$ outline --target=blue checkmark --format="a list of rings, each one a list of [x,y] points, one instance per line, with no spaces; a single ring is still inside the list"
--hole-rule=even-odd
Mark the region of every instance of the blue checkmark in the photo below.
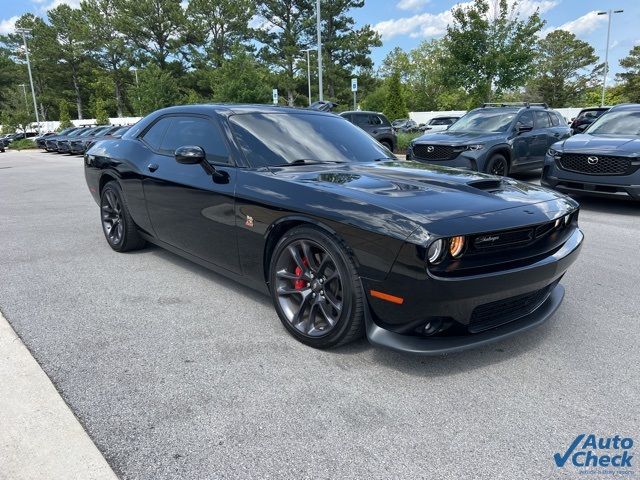
[[[554,458],[555,462],[558,467],[563,467],[566,462],[573,452],[577,446],[585,436],[585,434],[579,434],[572,443],[567,450],[563,456],[558,453],[554,453]]]

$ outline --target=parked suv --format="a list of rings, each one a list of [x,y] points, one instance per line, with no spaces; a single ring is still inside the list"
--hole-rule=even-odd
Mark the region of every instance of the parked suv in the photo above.
[[[512,172],[538,169],[543,166],[546,152],[552,143],[570,137],[570,130],[561,114],[551,109],[545,104],[506,104],[486,104],[467,113],[445,131],[436,133],[427,133],[411,142],[407,151],[407,160],[413,160],[445,166],[464,168],[504,176]]]
[[[602,115],[610,109],[610,107],[589,107],[581,110],[577,116],[573,119],[570,126],[572,134],[582,133],[590,125]]]
[[[585,193],[599,195],[630,197],[640,201],[640,104],[627,104],[613,107],[601,116],[582,134],[578,134],[552,145],[547,154],[541,182],[545,186],[567,193]]]
[[[397,144],[397,138],[393,128],[390,122],[382,113],[363,111],[346,111],[339,114],[352,123],[364,130],[386,147],[393,152]]]

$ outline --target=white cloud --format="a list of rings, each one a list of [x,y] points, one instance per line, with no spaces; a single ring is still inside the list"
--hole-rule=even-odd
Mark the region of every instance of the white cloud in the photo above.
[[[66,4],[73,8],[79,8],[80,4],[80,0],[54,0],[49,2],[45,5],[43,5],[40,9],[41,12],[44,13],[49,10],[57,7],[63,4]],[[42,0],[37,3],[43,3],[47,0]]]
[[[408,17],[387,20],[380,22],[372,27],[385,39],[389,39],[396,36],[403,35],[408,35],[412,37],[430,37],[443,35],[446,31],[447,26],[453,21],[452,10],[458,7],[468,7],[472,5],[472,1],[455,4],[451,9],[438,13],[426,13],[418,14]],[[517,4],[517,8],[515,12],[516,16],[524,17],[531,16],[536,10],[543,13],[551,9],[557,5],[558,0],[522,0]],[[490,2],[489,18],[495,16],[496,9],[498,2]],[[416,3],[416,0],[403,0],[399,3],[405,2],[409,4]],[[508,0],[508,3],[512,5],[517,0]]]
[[[6,20],[1,20],[0,23],[0,34],[5,34],[12,33],[15,27],[15,23],[18,19],[19,17],[18,16],[14,16]]]
[[[567,22],[556,29],[565,30],[578,35],[589,33],[593,30],[598,28],[607,22],[607,15],[597,15],[597,11],[592,11],[574,20]],[[553,28],[549,30],[555,30]]]
[[[397,8],[401,10],[417,10],[426,4],[431,0],[400,0],[397,5]]]

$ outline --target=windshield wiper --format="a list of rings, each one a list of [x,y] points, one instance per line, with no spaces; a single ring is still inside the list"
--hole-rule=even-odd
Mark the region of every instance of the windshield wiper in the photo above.
[[[320,160],[306,159],[296,159],[295,161],[274,165],[272,166],[277,167],[281,167],[297,165],[306,165],[325,164],[329,163],[332,164],[336,164],[347,163],[343,161]]]

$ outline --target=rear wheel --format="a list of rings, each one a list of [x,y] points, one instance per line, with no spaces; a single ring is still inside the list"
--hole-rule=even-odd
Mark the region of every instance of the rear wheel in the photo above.
[[[486,167],[485,171],[493,175],[502,176],[507,176],[509,172],[509,165],[507,159],[501,154],[494,154],[490,159]]]
[[[352,260],[339,239],[318,228],[310,226],[293,228],[283,236],[278,243],[272,256],[270,268],[270,288],[275,308],[285,328],[299,341],[316,348],[327,348],[347,343],[362,336],[364,332],[363,297],[361,284]]]
[[[112,249],[119,252],[124,252],[141,248],[146,244],[145,240],[141,237],[133,220],[129,212],[120,186],[116,181],[110,181],[104,187],[101,193],[100,211],[101,213],[101,222],[106,240]]]
[[[388,140],[383,140],[379,142],[383,145],[392,152],[393,152],[393,147],[392,143]]]

